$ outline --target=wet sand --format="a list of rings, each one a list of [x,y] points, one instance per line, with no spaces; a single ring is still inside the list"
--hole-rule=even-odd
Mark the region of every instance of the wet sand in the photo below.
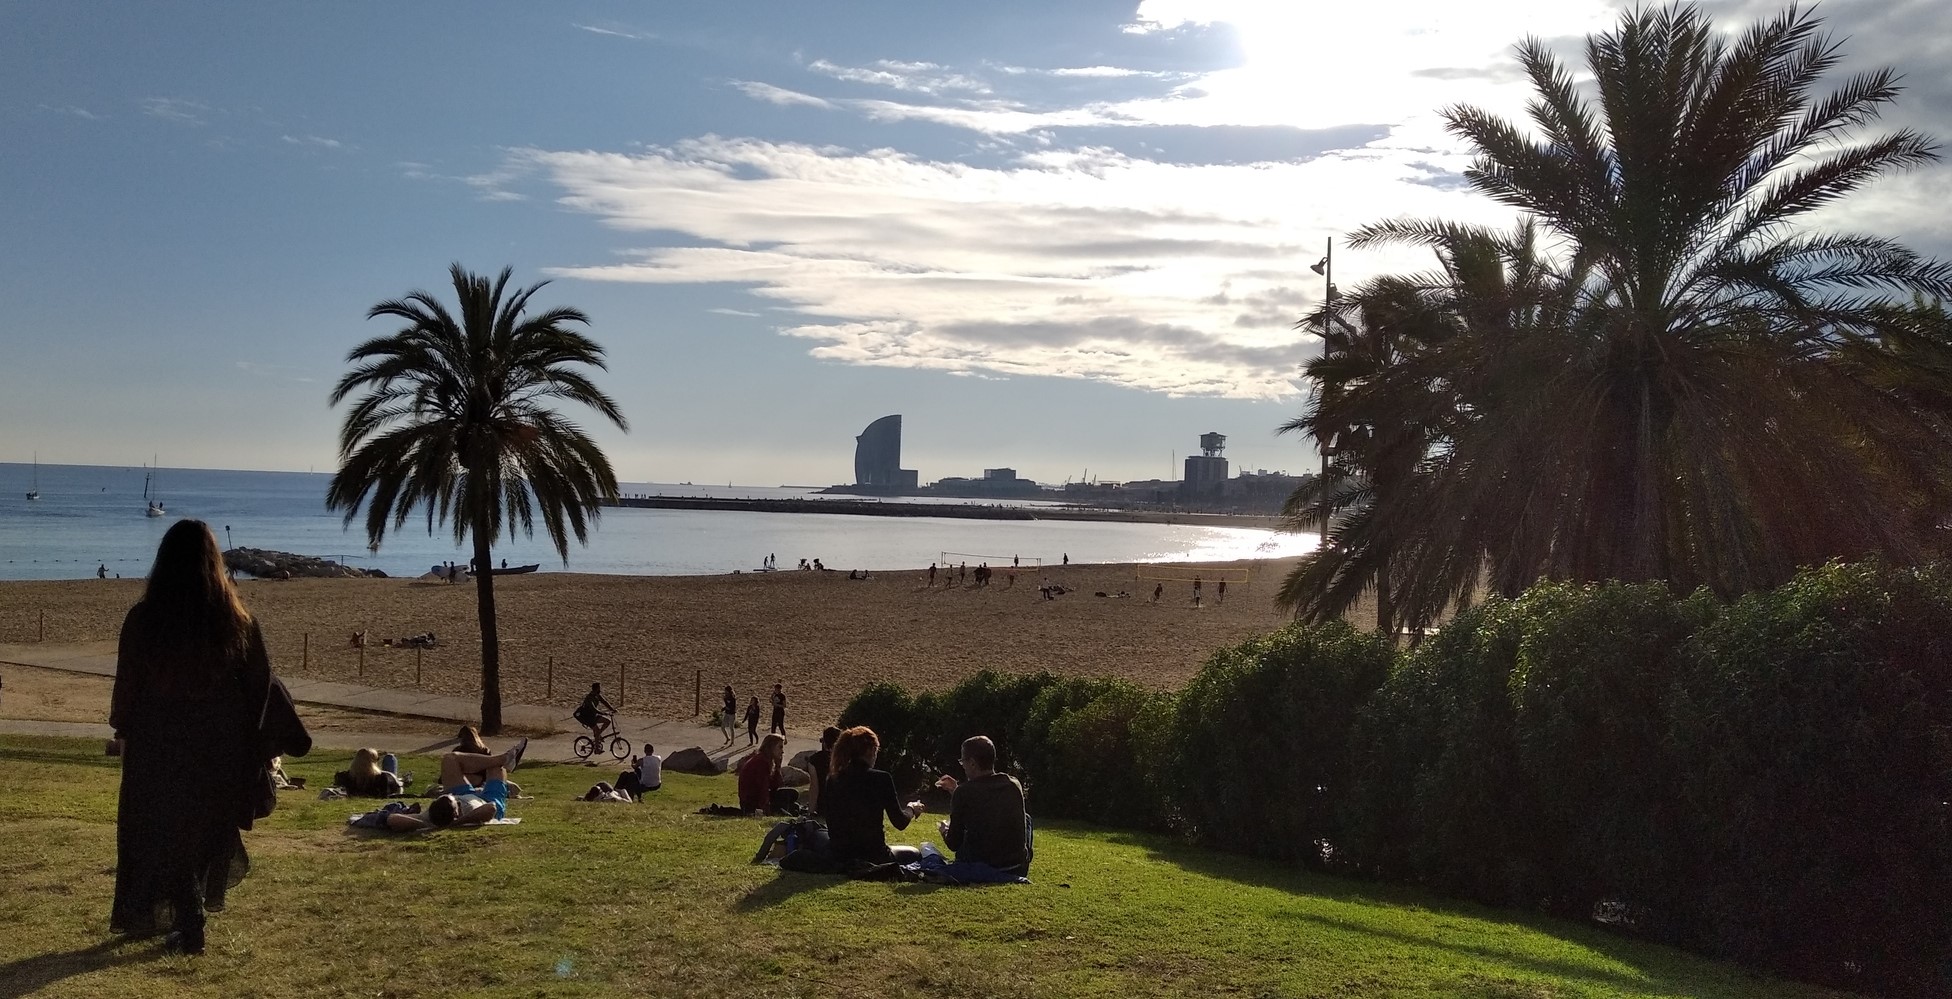
[[[1049,567],[1042,576],[1072,589],[1053,601],[1039,598],[1039,575],[1024,571],[1010,588],[1000,570],[991,587],[926,585],[923,572],[884,573],[862,582],[839,572],[787,572],[685,577],[639,577],[548,572],[496,578],[504,702],[573,705],[594,681],[625,712],[662,717],[691,716],[695,680],[702,675],[704,710],[713,710],[726,683],[745,701],[782,682],[789,697],[788,720],[795,728],[830,720],[862,685],[891,679],[913,690],[941,689],[980,669],[1126,678],[1157,689],[1181,685],[1213,650],[1286,624],[1272,597],[1292,560],[1229,563],[1251,571],[1247,583],[1231,582],[1223,605],[1213,579],[1204,580],[1202,607],[1193,608],[1190,581],[1167,581],[1159,604],[1149,600],[1155,581],[1135,578],[1136,571],[1160,568],[1120,564]],[[262,623],[277,671],[460,694],[479,692],[479,643],[475,586],[396,579],[309,580],[240,582],[247,603]],[[141,580],[0,582],[0,642],[35,642],[44,613],[46,642],[114,641],[124,614],[141,593]],[[429,631],[439,635],[438,650],[381,648],[380,641]],[[370,637],[364,655],[349,646],[350,632],[365,629]],[[1093,596],[1125,590],[1131,598]]]

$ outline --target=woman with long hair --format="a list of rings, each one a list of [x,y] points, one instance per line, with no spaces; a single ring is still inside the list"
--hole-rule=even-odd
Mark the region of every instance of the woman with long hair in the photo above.
[[[178,952],[199,953],[205,948],[205,910],[221,910],[226,891],[244,876],[249,867],[239,830],[252,826],[266,759],[259,730],[271,684],[269,661],[260,630],[229,581],[214,534],[202,521],[181,520],[168,530],[160,544],[142,599],[128,612],[121,630],[110,718],[122,759],[117,828],[117,866],[111,930],[139,937],[172,927],[165,946]]]
[[[829,852],[834,861],[846,867],[886,864],[898,859],[909,860],[915,849],[907,846],[899,857],[887,845],[882,819],[884,814],[895,830],[903,830],[924,810],[921,801],[901,802],[892,775],[875,767],[880,746],[878,737],[868,726],[855,726],[840,733],[831,752],[831,770],[821,789],[821,812],[829,830]]]
[[[785,737],[770,732],[761,742],[757,751],[750,755],[739,765],[737,774],[740,809],[748,813],[772,814],[782,802],[778,797],[790,790],[783,787],[782,767],[785,747]]]

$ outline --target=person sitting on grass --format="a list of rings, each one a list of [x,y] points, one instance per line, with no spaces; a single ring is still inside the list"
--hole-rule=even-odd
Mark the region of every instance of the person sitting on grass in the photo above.
[[[638,800],[624,789],[599,780],[580,799],[586,802],[606,802],[633,803]]]
[[[857,726],[840,733],[832,751],[831,771],[821,788],[822,814],[828,826],[828,856],[845,870],[919,859],[919,850],[906,846],[899,857],[886,842],[882,818],[884,814],[896,830],[904,829],[924,811],[921,801],[900,802],[892,774],[874,768],[879,748],[878,736],[867,726]]]
[[[657,791],[661,786],[661,757],[655,754],[653,745],[645,742],[642,756],[633,758],[632,768],[620,774],[614,788],[629,795],[634,799],[641,799],[645,793]]]
[[[797,791],[783,786],[782,766],[786,739],[778,733],[768,733],[761,741],[758,750],[741,762],[738,769],[739,808],[749,814],[795,814],[799,811]]]
[[[489,756],[452,751],[442,756],[440,780],[445,793],[435,798],[422,813],[394,812],[386,817],[387,827],[395,831],[411,831],[462,824],[477,824],[505,817],[509,790],[506,775],[518,767],[529,741],[524,737],[505,753]],[[468,774],[484,774],[485,778],[479,786],[471,784]]]
[[[955,883],[1008,883],[1026,875],[1031,858],[1031,833],[1021,784],[1013,777],[996,771],[996,747],[988,737],[978,735],[963,741],[960,759],[967,778],[961,783],[946,774],[937,781],[937,786],[952,793],[949,819],[937,823],[946,847],[955,852],[956,861],[939,866],[925,864],[925,873]]]
[[[372,748],[361,748],[355,751],[350,769],[335,774],[335,785],[343,788],[351,795],[367,797],[392,797],[403,793],[409,779],[384,768],[382,764],[383,754]]]

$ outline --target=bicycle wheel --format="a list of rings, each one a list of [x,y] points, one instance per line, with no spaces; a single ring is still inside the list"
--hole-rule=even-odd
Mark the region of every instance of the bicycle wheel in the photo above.
[[[573,751],[579,759],[587,760],[596,753],[598,748],[594,739],[586,734],[577,736],[573,743]]]
[[[609,749],[614,758],[620,761],[627,760],[631,753],[633,746],[630,740],[622,735],[615,735],[609,743]]]

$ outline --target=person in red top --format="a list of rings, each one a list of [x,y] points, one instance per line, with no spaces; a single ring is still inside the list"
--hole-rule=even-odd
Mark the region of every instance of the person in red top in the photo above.
[[[797,792],[783,788],[781,769],[785,745],[785,738],[777,733],[768,733],[761,742],[757,751],[748,757],[739,765],[737,778],[740,810],[747,812],[772,813],[794,803],[792,799],[797,799]]]

